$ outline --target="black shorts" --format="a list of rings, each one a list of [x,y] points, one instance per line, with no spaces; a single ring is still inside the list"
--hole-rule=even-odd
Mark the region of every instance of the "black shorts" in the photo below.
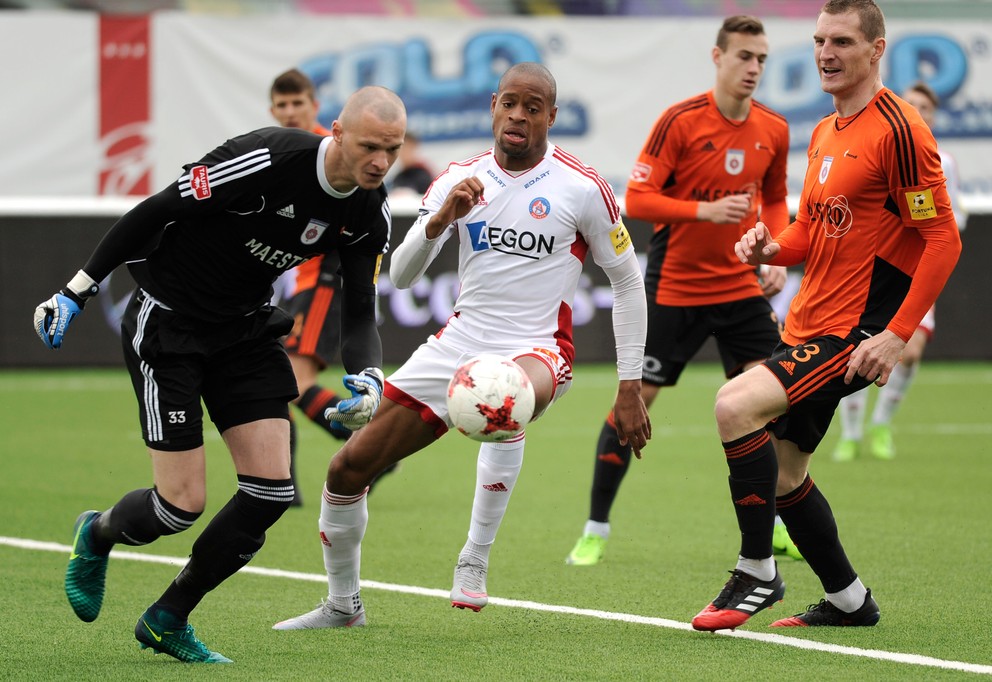
[[[765,297],[752,297],[737,301],[710,305],[678,307],[649,303],[647,340],[644,361],[643,382],[659,386],[675,386],[686,365],[697,353],[709,336],[715,337],[726,377],[730,378],[740,373],[747,364],[766,359],[781,341],[778,319]]]
[[[844,383],[850,356],[859,343],[871,336],[856,328],[846,337],[830,336],[816,337],[796,346],[781,344],[764,364],[779,379],[786,391],[789,402],[789,410],[770,424],[769,429],[778,439],[794,442],[802,452],[812,453],[826,433],[838,404],[842,398],[865,388],[873,382],[856,375],[850,384]]]
[[[321,272],[316,286],[299,291],[282,304],[293,318],[293,328],[285,340],[286,349],[289,353],[313,358],[323,370],[338,354],[341,338],[341,279],[339,275]]]
[[[222,433],[230,427],[266,418],[288,418],[288,403],[297,396],[296,380],[280,339],[290,330],[291,318],[279,308],[266,306],[252,315],[229,322],[210,324],[181,315],[165,308],[139,289],[129,301],[122,320],[122,339],[125,361],[138,400],[143,438],[148,446],[157,450],[174,451],[193,449],[203,444],[201,399],[217,429]]]

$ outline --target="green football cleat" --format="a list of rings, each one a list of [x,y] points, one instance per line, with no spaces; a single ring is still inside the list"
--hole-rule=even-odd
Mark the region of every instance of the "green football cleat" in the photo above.
[[[885,424],[880,424],[869,427],[868,434],[868,441],[869,451],[873,457],[883,460],[892,460],[895,456],[895,451],[893,437],[891,427]]]
[[[785,555],[800,561],[804,560],[801,553],[789,535],[787,528],[783,523],[776,523],[774,527],[773,538],[773,553],[776,555]]]
[[[858,450],[858,442],[852,439],[841,438],[838,442],[832,454],[833,460],[837,462],[850,462],[857,458]]]
[[[605,550],[606,540],[604,537],[591,533],[586,533],[579,539],[571,552],[566,559],[566,564],[578,566],[590,566],[598,564],[602,560]]]
[[[152,609],[148,609],[137,622],[134,633],[142,650],[150,647],[155,654],[164,653],[183,662],[192,663],[232,663],[233,661],[219,653],[211,651],[195,636],[193,627],[187,623],[182,623],[164,611],[159,610],[157,615],[153,615]]]
[[[91,548],[90,535],[91,524],[101,515],[97,511],[91,510],[82,513],[76,520],[74,528],[74,537],[65,579],[65,591],[71,606],[78,617],[85,622],[91,622],[98,618],[105,592],[105,581],[109,554],[100,555],[93,552]]]

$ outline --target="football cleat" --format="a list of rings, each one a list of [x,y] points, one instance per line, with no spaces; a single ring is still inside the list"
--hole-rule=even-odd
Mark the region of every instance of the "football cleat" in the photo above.
[[[740,626],[760,610],[771,607],[774,602],[782,600],[785,592],[785,584],[777,570],[773,580],[764,581],[736,569],[730,572],[732,576],[716,599],[694,617],[691,623],[694,629],[702,631],[713,631],[723,629],[733,629]]]
[[[105,592],[105,580],[109,554],[98,555],[91,550],[91,525],[100,515],[98,511],[91,510],[82,513],[75,522],[73,543],[65,578],[65,590],[68,600],[76,615],[85,622],[91,622],[98,618]]]
[[[819,603],[809,606],[805,612],[794,616],[773,622],[770,627],[845,626],[874,626],[880,620],[880,609],[868,589],[864,603],[857,611],[850,613],[842,611],[826,599],[822,599]]]
[[[878,459],[885,460],[892,460],[895,456],[895,449],[892,431],[890,426],[885,424],[877,424],[868,428],[868,449],[872,456]]]
[[[777,522],[774,527],[772,546],[774,554],[779,555],[785,555],[799,561],[803,561],[803,556],[791,538],[786,527],[783,523]]]
[[[858,454],[858,442],[853,439],[841,438],[838,442],[832,454],[833,460],[837,462],[849,462],[855,460]]]
[[[155,615],[150,607],[137,622],[134,633],[142,650],[150,648],[155,654],[164,653],[183,662],[192,663],[230,663],[234,661],[219,653],[211,651],[196,637],[192,626],[161,610]]]
[[[488,597],[486,589],[487,566],[475,563],[468,558],[459,557],[454,573],[453,585],[450,596],[452,606],[463,609],[467,608],[478,612],[488,604]]]
[[[273,627],[274,630],[287,630],[318,629],[342,627],[363,627],[366,623],[364,606],[360,604],[355,612],[348,613],[335,609],[328,600],[321,600],[320,604],[313,610],[299,616],[276,623]]]
[[[593,533],[586,533],[579,539],[566,559],[566,564],[578,566],[589,566],[598,564],[604,556],[607,539],[601,536]]]

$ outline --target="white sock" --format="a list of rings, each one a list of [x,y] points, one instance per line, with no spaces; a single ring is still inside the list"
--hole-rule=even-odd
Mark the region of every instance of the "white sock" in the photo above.
[[[885,386],[880,389],[878,398],[875,405],[872,417],[872,423],[878,425],[890,423],[895,415],[905,395],[912,383],[917,371],[917,364],[909,367],[900,362],[895,365]]]
[[[478,546],[492,545],[507,508],[510,497],[522,467],[525,441],[523,434],[513,439],[499,443],[484,443],[480,445],[477,463],[477,476],[468,541]]]
[[[604,539],[608,539],[610,534],[610,522],[599,522],[591,520],[587,520],[583,531],[584,535],[593,534],[601,537]]]
[[[776,565],[773,557],[769,557],[765,559],[750,559],[739,556],[736,569],[755,577],[763,581],[768,581],[773,579],[776,574]]]
[[[324,564],[328,575],[328,598],[334,608],[347,613],[354,613],[360,604],[360,575],[361,544],[368,522],[367,489],[357,496],[343,496],[330,494],[324,486],[318,525],[323,545]]]
[[[863,389],[841,399],[839,406],[840,421],[842,430],[841,438],[860,442],[863,436],[863,423],[867,400],[867,389]]]
[[[851,613],[856,611],[863,606],[867,595],[867,590],[858,577],[848,587],[841,591],[836,593],[826,593],[827,600],[839,609],[847,613]]]

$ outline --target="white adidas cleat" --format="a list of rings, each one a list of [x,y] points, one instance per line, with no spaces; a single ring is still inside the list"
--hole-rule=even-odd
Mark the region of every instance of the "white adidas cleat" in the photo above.
[[[463,609],[467,608],[477,612],[487,605],[488,599],[486,587],[487,566],[473,563],[467,558],[460,557],[454,571],[454,579],[450,597],[452,606]]]
[[[324,600],[313,610],[299,616],[276,623],[273,627],[274,630],[294,630],[345,627],[360,627],[366,624],[364,606],[360,605],[354,613],[349,614],[335,609],[328,600]]]

